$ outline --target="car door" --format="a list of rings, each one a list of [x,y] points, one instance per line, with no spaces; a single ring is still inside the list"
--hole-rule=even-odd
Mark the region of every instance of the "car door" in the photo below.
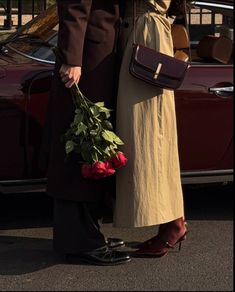
[[[233,119],[232,106],[233,100],[232,93],[228,92],[228,96],[219,95],[219,92],[232,86],[231,71],[229,68],[208,68],[200,66],[192,66],[189,71],[183,85],[176,95],[177,103],[176,101],[177,118],[181,167],[183,171],[209,170],[224,169],[231,169],[232,167]]]
[[[0,181],[22,179],[25,174],[25,150],[24,146],[25,136],[25,114],[26,98],[22,93],[21,86],[19,82],[18,71],[17,73],[14,66],[10,66],[7,62],[0,59],[0,82],[0,133],[1,137],[0,152]],[[4,69],[8,65],[8,70]]]
[[[206,58],[198,55],[200,46],[203,38],[207,36],[215,41],[223,35],[223,31],[229,32],[232,28],[232,7],[227,5],[226,7],[220,4],[217,8],[215,1],[212,3],[200,1],[194,1],[197,3],[191,7],[191,17],[190,32],[191,52],[188,52],[191,57],[191,66],[182,85],[176,93],[176,106],[179,146],[180,160],[182,172],[198,172],[231,170],[233,167],[233,84],[233,76],[232,53],[228,62],[224,63],[206,55]],[[224,50],[230,54],[230,45],[228,50],[225,46]],[[205,44],[207,51],[210,44]]]
[[[28,99],[26,110],[27,115],[26,120],[26,135],[27,137],[26,142],[27,162],[28,178],[44,178],[46,175],[46,165],[40,164],[41,156],[40,158],[43,135],[43,130],[45,126],[47,108],[48,106],[48,99],[50,92],[52,75],[53,73],[53,66],[49,65],[48,64],[48,68],[41,69],[37,72],[34,72],[32,76],[25,83],[25,89],[27,92],[27,101]]]

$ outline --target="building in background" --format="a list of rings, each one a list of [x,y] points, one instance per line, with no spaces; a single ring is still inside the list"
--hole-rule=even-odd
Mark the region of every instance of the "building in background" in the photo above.
[[[27,22],[33,18],[38,14],[47,8],[47,7],[55,2],[55,0],[0,0],[0,29],[5,30],[11,30],[12,28],[16,28],[20,27]]]

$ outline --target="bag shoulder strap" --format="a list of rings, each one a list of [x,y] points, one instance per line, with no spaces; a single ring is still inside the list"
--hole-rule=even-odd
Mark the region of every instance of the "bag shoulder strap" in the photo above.
[[[133,43],[135,46],[136,42],[136,17],[137,13],[136,6],[136,0],[132,0],[133,4]]]

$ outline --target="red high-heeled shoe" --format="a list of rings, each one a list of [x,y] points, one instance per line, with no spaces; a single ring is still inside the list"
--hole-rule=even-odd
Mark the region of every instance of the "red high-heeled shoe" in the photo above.
[[[136,248],[140,249],[144,249],[150,247],[148,246],[152,245],[153,241],[156,240],[159,235],[161,235],[165,228],[167,227],[168,223],[166,223],[159,225],[159,227],[158,234],[151,238],[147,240],[142,243],[137,245]],[[186,230],[185,235],[185,237],[188,232],[189,232],[187,228],[187,223],[185,220],[184,222]],[[181,250],[181,246],[180,244],[180,248]]]
[[[168,241],[164,241],[158,234],[152,241],[152,243],[145,247],[138,249],[133,255],[133,256],[144,257],[162,257],[168,254],[169,250],[174,248],[178,243],[179,245],[179,251],[181,250],[182,242],[186,239],[186,235],[189,231],[187,230],[184,234],[184,235],[179,238],[174,244],[170,244]]]

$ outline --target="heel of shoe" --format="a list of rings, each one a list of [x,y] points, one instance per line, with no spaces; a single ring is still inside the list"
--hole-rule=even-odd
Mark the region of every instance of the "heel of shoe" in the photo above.
[[[182,243],[185,239],[186,241],[187,236],[185,236],[189,233],[188,229],[183,236],[179,239],[177,243],[179,243],[178,251],[180,251],[182,247]]]
[[[182,247],[182,241],[179,241],[178,251],[180,252]]]

